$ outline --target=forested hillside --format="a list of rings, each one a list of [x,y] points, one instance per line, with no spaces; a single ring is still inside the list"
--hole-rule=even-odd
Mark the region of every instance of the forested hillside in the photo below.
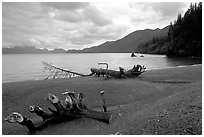
[[[191,4],[190,7],[185,13],[183,17],[179,13],[177,19],[173,22],[175,23],[170,23],[169,31],[167,36],[157,37],[155,37],[151,40],[146,43],[140,44],[135,50],[135,51],[143,53],[165,54],[168,56],[192,56],[201,57],[202,55],[202,4],[201,2],[199,3]]]
[[[152,38],[157,36],[158,37],[167,35],[169,28],[169,26],[166,27],[162,29],[160,29],[158,28],[154,30],[150,29],[140,30],[133,32],[122,38],[115,41],[108,41],[98,46],[90,47],[91,48],[86,48],[82,50],[68,50],[68,53],[74,53],[78,52],[83,53],[122,53],[129,53],[134,52],[134,49],[139,45],[143,43],[147,42],[152,39]]]

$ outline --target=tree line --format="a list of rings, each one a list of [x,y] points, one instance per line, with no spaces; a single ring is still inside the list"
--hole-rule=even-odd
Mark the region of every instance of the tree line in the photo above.
[[[155,37],[151,40],[138,46],[137,52],[145,53],[158,54],[165,54],[170,57],[172,56],[181,57],[179,56],[190,57],[201,57],[202,55],[202,4],[201,2],[193,4],[191,3],[190,7],[185,13],[183,18],[181,14],[178,14],[177,19],[172,23],[171,21],[169,28],[168,34],[165,36],[159,37]]]

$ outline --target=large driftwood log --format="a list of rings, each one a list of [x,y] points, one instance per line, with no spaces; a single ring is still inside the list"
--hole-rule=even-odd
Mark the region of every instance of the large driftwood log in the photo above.
[[[111,70],[108,69],[108,64],[106,63],[97,63],[100,65],[106,65],[106,69],[102,69],[102,68],[99,69],[95,68],[91,68],[91,73],[86,75],[87,74],[82,74],[80,73],[67,70],[60,68],[48,63],[44,62],[43,61],[44,69],[45,71],[49,71],[51,72],[50,75],[45,78],[46,79],[48,79],[53,78],[51,79],[59,78],[63,78],[79,76],[85,77],[87,76],[91,76],[95,74],[95,75],[99,77],[100,75],[108,77],[119,78],[132,78],[137,77],[143,73],[144,73],[146,68],[145,67],[138,64],[137,66],[133,65],[135,66],[131,69],[126,71],[123,69],[125,68],[119,67],[119,71]]]
[[[15,112],[11,113],[10,115],[5,118],[5,120],[11,123],[15,123],[16,122],[20,124],[21,125],[26,126],[29,130],[31,132],[38,130],[40,130],[48,125],[52,123],[57,123],[63,121],[72,120],[78,118],[90,118],[105,122],[106,123],[110,123],[112,116],[111,112],[107,112],[107,109],[105,104],[105,100],[103,97],[104,92],[101,92],[101,93],[103,100],[103,106],[104,112],[102,112],[90,109],[85,100],[86,100],[85,95],[84,93],[80,93],[78,94],[78,98],[75,97],[75,93],[73,92],[67,91],[62,94],[66,95],[66,98],[64,102],[65,105],[61,104],[61,102],[58,97],[53,94],[48,93],[48,99],[51,103],[56,109],[57,110],[54,110],[50,108],[47,109],[49,109],[51,113],[46,113],[48,112],[43,111],[43,109],[38,106],[30,106],[29,109],[30,112],[35,114],[41,117],[43,121],[42,121],[40,125],[37,125],[34,123],[28,118],[19,113]]]
[[[61,116],[79,118],[85,117],[90,118],[101,120],[101,121],[109,123],[110,121],[111,113],[107,112],[101,112],[89,109],[88,108],[85,104],[81,104],[79,103],[83,101],[80,101],[75,98],[75,96],[74,92],[67,92],[69,93],[64,93],[71,97],[72,103],[72,107],[68,110],[63,107],[59,100],[55,95],[51,94],[49,94],[49,98],[50,102],[54,105],[57,110],[57,112],[61,112],[58,114]],[[83,106],[83,108],[80,108],[80,106]]]
[[[138,65],[137,66],[133,65],[135,66],[131,69],[126,71],[123,69],[125,68],[119,67],[119,71],[112,70],[102,69],[91,68],[92,75],[93,74],[94,74],[99,77],[100,75],[104,75],[102,76],[106,75],[107,77],[122,78],[132,78],[137,77],[143,73],[144,73],[146,68],[144,66]]]
[[[83,93],[79,93],[77,100],[74,93],[75,92],[66,92],[68,93],[64,93],[64,95],[67,95],[71,97],[72,102],[72,106],[74,106],[65,114],[78,118],[84,117],[87,118],[91,118],[95,119],[108,123],[110,123],[111,117],[111,113],[109,112],[107,112],[107,108],[104,112],[94,111],[96,110],[91,110],[87,103],[85,98],[85,94]],[[105,104],[105,100],[103,97],[103,103],[104,101],[103,108],[106,108]]]
[[[110,124],[110,123],[112,119],[112,114],[109,112],[101,112],[93,110],[92,110],[87,109],[83,110],[79,112],[73,112],[67,113],[68,116],[78,118],[89,118],[94,119]]]

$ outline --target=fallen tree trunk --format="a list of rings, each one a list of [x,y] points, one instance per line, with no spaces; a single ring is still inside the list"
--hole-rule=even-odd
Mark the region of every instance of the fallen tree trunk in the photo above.
[[[106,69],[102,69],[102,68],[99,69],[95,68],[91,68],[91,73],[89,74],[82,74],[80,73],[67,70],[57,67],[51,64],[49,64],[45,62],[43,62],[44,68],[44,70],[52,72],[50,73],[51,74],[44,79],[48,79],[52,78],[53,79],[58,78],[62,78],[71,77],[69,78],[76,76],[80,76],[85,77],[94,75],[94,74],[99,77],[100,75],[105,76],[108,78],[110,77],[117,78],[132,78],[137,77],[143,73],[144,73],[146,68],[143,66],[139,65],[135,66],[131,69],[126,71],[121,67],[119,67],[119,71],[113,70],[109,70],[108,68],[108,64],[106,63],[97,63],[99,64],[106,65]]]
[[[137,68],[135,65],[132,69],[125,71],[124,70],[122,67],[119,67],[119,71],[111,70],[103,69],[91,68],[92,75],[93,74],[94,74],[99,77],[100,75],[104,75],[102,76],[106,75],[107,77],[122,78],[132,78],[137,77],[143,73],[144,73],[146,68],[144,66],[138,65],[137,64]]]
[[[73,108],[69,109],[71,110],[66,110],[61,104],[57,97],[55,95],[51,94],[49,94],[49,99],[52,104],[56,107],[57,111],[57,112],[61,112],[59,114],[60,116],[71,117],[80,118],[84,117],[87,118],[91,118],[99,120],[104,122],[109,123],[111,118],[111,113],[107,112],[101,112],[93,110],[87,109],[83,109],[78,107],[78,102],[75,102],[76,104],[73,103]],[[74,99],[73,93],[68,94],[69,96],[72,95],[72,97],[70,98]]]
[[[83,103],[84,96],[81,92],[80,98],[76,99],[74,93],[75,92],[67,92],[62,94],[69,96],[67,97],[70,97],[69,100],[65,100],[65,103],[70,103],[72,107],[67,108],[62,105],[60,99],[59,101],[58,97],[52,94],[48,94],[48,99],[53,105],[56,109],[57,110],[54,110],[50,108],[47,109],[49,109],[51,113],[46,113],[48,112],[43,111],[43,109],[38,106],[30,106],[29,111],[36,114],[41,117],[43,121],[39,124],[34,123],[28,118],[17,112],[14,112],[5,118],[5,120],[11,123],[15,123],[16,122],[23,126],[26,126],[31,133],[32,133],[37,130],[40,130],[46,127],[50,124],[53,124],[58,123],[64,121],[68,121],[73,120],[79,118],[89,118],[94,119],[110,124],[112,118],[112,114],[109,112],[102,112],[94,110],[89,109],[85,104],[80,104]],[[105,101],[102,102],[104,102],[103,107],[105,106]],[[103,110],[106,111],[108,110]]]
[[[90,118],[94,119],[110,124],[112,119],[112,114],[109,112],[101,112],[93,110],[86,109],[88,110],[83,110],[80,112],[67,113],[68,116],[78,118]]]

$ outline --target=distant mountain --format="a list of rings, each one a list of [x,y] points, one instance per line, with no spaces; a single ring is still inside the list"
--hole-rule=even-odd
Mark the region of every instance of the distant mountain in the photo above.
[[[2,48],[2,54],[42,54],[57,53],[65,53],[67,52],[63,49],[56,49],[52,50],[44,49],[37,49],[36,47],[30,46],[25,46],[23,47],[19,46],[15,46],[17,47],[7,48]]]
[[[57,49],[52,50],[49,52],[54,53],[66,53],[66,50],[60,48],[59,50],[59,48]]]
[[[155,37],[159,37],[167,35],[169,28],[169,26],[166,27],[162,29],[160,29],[158,28],[154,30],[150,29],[140,30],[133,32],[126,36],[121,39],[114,41],[108,41],[98,46],[94,46],[89,48],[86,48],[82,50],[69,50],[67,51],[63,49],[56,49],[52,50],[44,49],[37,49],[36,47],[32,46],[26,46],[22,47],[18,46],[10,48],[2,48],[2,54],[37,54],[64,53],[125,53],[136,52],[141,51],[137,48],[143,43],[145,43],[149,41],[153,38]]]
[[[140,30],[133,32],[126,36],[121,39],[114,41],[108,41],[98,46],[90,47],[91,48],[86,48],[82,50],[69,50],[66,52],[71,53],[108,53],[124,53],[137,52],[138,49],[137,48],[140,44],[145,43],[152,39],[154,37],[159,37],[167,35],[169,28],[169,26],[166,27],[162,29],[160,29],[158,28],[154,30],[150,29]]]
[[[72,50],[67,50],[67,53],[83,53],[83,51],[82,50],[70,49]]]

